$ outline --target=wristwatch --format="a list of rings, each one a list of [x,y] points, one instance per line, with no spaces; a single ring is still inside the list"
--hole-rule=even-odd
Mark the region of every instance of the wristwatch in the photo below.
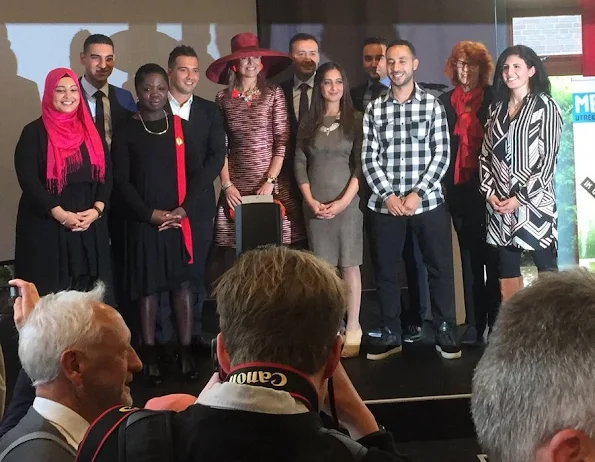
[[[98,218],[101,218],[103,214],[103,211],[98,207],[94,205],[93,208],[93,209],[97,211],[98,215]]]
[[[266,182],[270,184],[275,184],[277,180],[277,177],[269,175],[267,175]]]

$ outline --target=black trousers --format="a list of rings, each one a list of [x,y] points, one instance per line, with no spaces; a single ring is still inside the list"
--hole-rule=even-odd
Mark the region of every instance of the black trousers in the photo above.
[[[520,277],[521,273],[520,269],[521,263],[522,250],[512,246],[498,247],[498,251],[500,266],[500,278],[511,278]],[[558,267],[557,262],[557,252],[553,246],[546,249],[541,249],[530,251],[534,262],[539,272],[550,271],[557,271]]]
[[[447,207],[443,204],[433,210],[412,216],[396,216],[374,212],[370,212],[370,246],[382,319],[382,327],[389,327],[397,337],[401,335],[399,270],[408,224],[418,240],[428,274],[430,301],[434,323],[436,327],[445,322],[454,326],[455,322],[455,311],[451,222]]]
[[[498,256],[497,251],[486,243],[486,207],[484,198],[479,192],[479,184],[471,182],[460,185],[453,186],[447,190],[447,202],[452,218],[453,226],[456,231],[460,250],[462,271],[466,320],[466,324],[475,327],[480,334],[484,332],[487,325],[493,326],[501,300],[498,277],[499,279]]]
[[[407,227],[403,256],[407,283],[407,292],[410,300],[405,300],[405,307],[408,301],[408,308],[403,311],[401,315],[401,321],[406,325],[422,327],[429,304],[428,274],[423,259],[423,255],[421,251],[417,237],[414,232],[410,223]]]

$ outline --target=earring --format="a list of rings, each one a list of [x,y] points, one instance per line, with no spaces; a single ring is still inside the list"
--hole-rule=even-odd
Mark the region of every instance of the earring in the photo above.
[[[237,72],[237,67],[234,65],[232,65],[230,69],[231,69],[232,72]]]

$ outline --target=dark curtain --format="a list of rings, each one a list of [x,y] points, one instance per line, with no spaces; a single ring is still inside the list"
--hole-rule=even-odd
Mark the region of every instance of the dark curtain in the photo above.
[[[479,1],[475,0],[422,0],[416,1],[384,0],[256,0],[259,37],[263,46],[287,52],[289,39],[297,32],[308,32],[321,40],[321,62],[332,60],[342,64],[346,70],[351,86],[361,83],[365,77],[361,69],[361,49],[363,40],[369,36],[380,36],[391,40],[399,38],[410,40],[416,46],[420,62],[417,78],[420,82],[448,83],[443,73],[444,63],[453,45],[460,40],[474,40],[484,42],[493,54],[497,54],[496,40],[495,7],[500,0]]]
[[[380,36],[390,41],[399,38],[407,39],[415,45],[420,62],[420,66],[416,74],[417,81],[422,83],[450,85],[444,74],[444,64],[454,44],[461,40],[471,40],[484,42],[496,60],[497,42],[496,5],[501,5],[502,0],[323,0],[256,0],[259,38],[262,46],[288,53],[289,40],[295,33],[306,32],[316,36],[321,41],[321,63],[330,60],[338,62],[345,68],[350,86],[355,86],[365,80],[361,60],[362,41],[369,36]],[[362,271],[364,288],[373,288],[374,284],[369,255],[366,248]],[[286,73],[275,78],[276,83],[291,77],[290,68]]]

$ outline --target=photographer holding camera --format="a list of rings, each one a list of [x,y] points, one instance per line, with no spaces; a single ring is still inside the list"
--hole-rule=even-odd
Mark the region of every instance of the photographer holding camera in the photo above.
[[[196,403],[173,418],[173,445],[178,461],[240,460],[245,461],[344,461],[348,460],[377,461],[405,461],[396,450],[391,435],[380,427],[357,393],[340,363],[342,340],[337,333],[347,305],[347,288],[333,268],[311,254],[282,247],[269,247],[245,253],[220,280],[215,291],[221,331],[217,338],[217,355],[220,369],[201,393]],[[325,408],[330,401],[327,396],[328,380],[333,377],[334,405],[339,424],[348,431],[353,440],[338,432],[324,429],[318,411]]]

